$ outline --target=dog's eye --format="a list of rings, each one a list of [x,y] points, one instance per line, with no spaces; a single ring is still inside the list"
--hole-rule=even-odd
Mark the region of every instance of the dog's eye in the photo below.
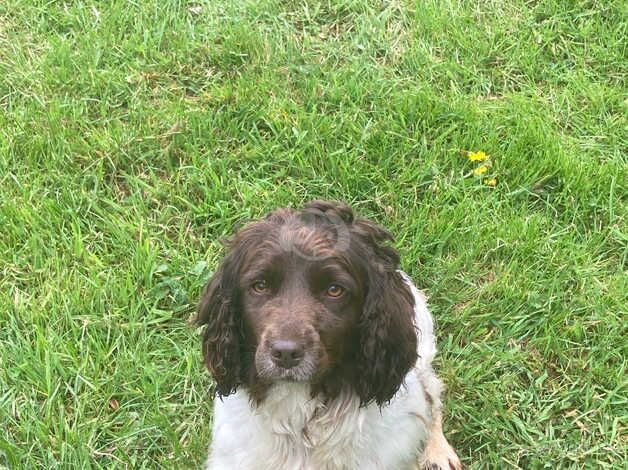
[[[266,280],[260,279],[262,280],[257,280],[253,283],[252,288],[256,293],[260,294],[265,293],[268,289],[269,288],[268,284]]]
[[[332,284],[330,285],[329,285],[326,292],[328,296],[333,298],[337,298],[343,295],[345,291],[345,289],[341,286],[337,284]]]

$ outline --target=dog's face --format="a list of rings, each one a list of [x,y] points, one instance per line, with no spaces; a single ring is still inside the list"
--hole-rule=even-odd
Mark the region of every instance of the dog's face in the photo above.
[[[255,368],[260,379],[268,381],[282,380],[315,381],[335,366],[356,343],[355,329],[364,300],[364,281],[357,266],[335,249],[335,242],[320,226],[268,225],[264,229],[266,233],[253,249],[240,277],[240,290],[242,294],[241,312],[245,329],[255,346]]]
[[[217,390],[222,396],[231,393],[240,385],[246,386],[252,394],[262,400],[264,389],[278,381],[310,382],[314,388],[332,396],[345,387],[352,387],[364,403],[375,400],[380,404],[392,397],[416,359],[416,334],[413,324],[413,302],[411,294],[398,272],[398,256],[393,249],[382,244],[391,237],[385,230],[364,219],[355,219],[350,209],[342,204],[316,200],[300,211],[280,209],[261,220],[248,225],[235,235],[226,258],[206,288],[198,313],[198,323],[207,325],[204,338],[205,361],[217,384]]]

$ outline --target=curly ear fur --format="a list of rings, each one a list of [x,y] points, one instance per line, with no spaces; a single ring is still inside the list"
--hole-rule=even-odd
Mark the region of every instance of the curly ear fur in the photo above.
[[[241,320],[239,312],[237,293],[237,267],[238,261],[233,254],[229,254],[205,288],[197,310],[196,325],[206,325],[203,337],[202,349],[206,366],[216,382],[216,391],[219,396],[226,396],[234,392],[242,380],[241,347],[244,343],[242,336]]]
[[[357,219],[353,226],[353,233],[358,236],[375,257],[367,264],[368,289],[361,318],[358,325],[360,346],[358,352],[356,390],[364,406],[373,400],[380,406],[392,398],[403,382],[405,376],[417,361],[417,333],[414,323],[414,300],[411,292],[398,271],[399,265],[399,257],[397,251],[383,243],[392,240],[390,233],[381,227],[365,219]]]

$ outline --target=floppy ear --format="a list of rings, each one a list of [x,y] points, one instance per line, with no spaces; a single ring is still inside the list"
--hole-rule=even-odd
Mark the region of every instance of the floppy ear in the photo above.
[[[226,396],[234,392],[241,381],[241,352],[240,348],[243,343],[241,319],[238,306],[237,261],[231,252],[219,268],[205,288],[197,310],[197,315],[195,321],[198,326],[206,325],[203,337],[202,349],[206,366],[216,382],[216,390],[219,396]]]
[[[401,386],[406,375],[417,361],[417,331],[414,324],[414,298],[398,269],[399,265],[399,256],[395,250],[383,243],[392,240],[392,236],[383,228],[365,219],[357,219],[354,225],[354,233],[359,237],[371,256],[367,266],[368,290],[363,309],[358,325],[360,346],[358,352],[356,390],[364,406],[373,400],[380,406],[390,400]]]

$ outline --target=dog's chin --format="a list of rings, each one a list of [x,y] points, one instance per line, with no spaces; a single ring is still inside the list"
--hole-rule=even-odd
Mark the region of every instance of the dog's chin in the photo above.
[[[294,370],[290,369],[280,369],[274,373],[270,374],[268,378],[269,379],[275,382],[277,381],[290,382],[308,382],[313,379],[313,375],[309,374],[305,374],[299,371]]]
[[[286,382],[309,383],[314,381],[318,375],[317,367],[313,364],[306,362],[295,367],[286,369],[265,361],[261,364],[257,364],[258,377],[265,382],[275,383],[276,382]]]

